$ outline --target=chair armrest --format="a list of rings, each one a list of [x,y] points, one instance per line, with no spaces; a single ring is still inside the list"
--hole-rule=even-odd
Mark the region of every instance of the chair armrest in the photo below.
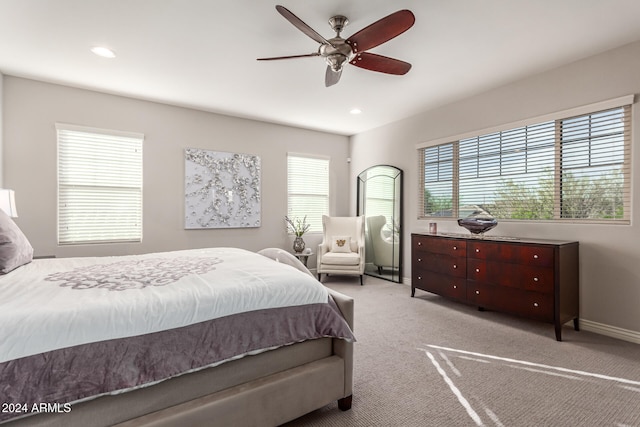
[[[317,254],[316,259],[317,269],[316,269],[318,276],[318,278],[321,271],[321,269],[322,259],[323,255],[327,252],[326,247],[324,240],[318,246]]]
[[[318,255],[323,255],[330,251],[329,250],[327,245],[324,240],[318,245],[318,249],[317,251]]]
[[[364,272],[365,260],[365,249],[364,244],[360,244],[362,245],[359,245],[358,249],[360,257],[360,261],[359,265],[361,273],[362,272]]]

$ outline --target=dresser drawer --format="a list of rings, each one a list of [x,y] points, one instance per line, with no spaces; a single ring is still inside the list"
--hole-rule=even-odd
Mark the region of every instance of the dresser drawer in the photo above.
[[[414,267],[420,270],[429,271],[446,275],[465,278],[466,274],[466,258],[460,258],[442,254],[422,252],[414,252],[412,262]]]
[[[466,278],[453,277],[436,273],[429,271],[417,271],[412,280],[412,287],[420,289],[443,296],[460,300],[465,300],[466,296]]]
[[[424,236],[414,236],[413,241],[413,250],[415,251],[435,253],[459,257],[466,257],[466,249],[467,241],[447,238]]]
[[[503,287],[469,281],[467,284],[467,301],[472,304],[485,308],[518,315],[529,318],[550,322],[554,320],[554,300],[552,294],[526,291],[520,289],[514,288]]]
[[[481,242],[471,241],[467,243],[467,254],[468,258],[497,260],[503,262],[512,263],[535,266],[550,267],[554,266],[554,248],[552,247],[537,245],[521,245],[509,243]]]
[[[518,288],[546,293],[552,293],[554,288],[554,272],[553,268],[547,267],[535,267],[524,265],[504,263],[474,259],[468,259],[467,264],[467,277],[471,280],[483,283]]]
[[[515,306],[517,310],[515,314],[529,318],[535,319],[548,322],[553,322],[554,316],[554,300],[552,295],[535,292],[524,292],[521,298]]]

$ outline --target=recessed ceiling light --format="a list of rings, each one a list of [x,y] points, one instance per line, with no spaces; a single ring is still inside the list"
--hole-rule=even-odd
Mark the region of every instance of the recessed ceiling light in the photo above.
[[[113,58],[116,56],[114,51],[108,48],[99,46],[97,46],[90,49],[95,54],[102,57],[109,58]]]
[[[361,112],[363,111],[358,108],[354,108],[350,110],[350,113],[355,115],[359,114],[363,113]]]

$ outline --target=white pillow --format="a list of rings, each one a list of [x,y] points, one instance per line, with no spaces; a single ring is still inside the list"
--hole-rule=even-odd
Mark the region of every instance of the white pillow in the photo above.
[[[351,236],[333,236],[331,243],[331,252],[338,253],[351,253]]]

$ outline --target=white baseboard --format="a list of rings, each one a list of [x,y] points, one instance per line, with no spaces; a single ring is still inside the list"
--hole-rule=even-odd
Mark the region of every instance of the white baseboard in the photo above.
[[[621,328],[596,322],[582,319],[579,320],[580,325],[580,329],[591,332],[638,344],[640,344],[640,332]]]

